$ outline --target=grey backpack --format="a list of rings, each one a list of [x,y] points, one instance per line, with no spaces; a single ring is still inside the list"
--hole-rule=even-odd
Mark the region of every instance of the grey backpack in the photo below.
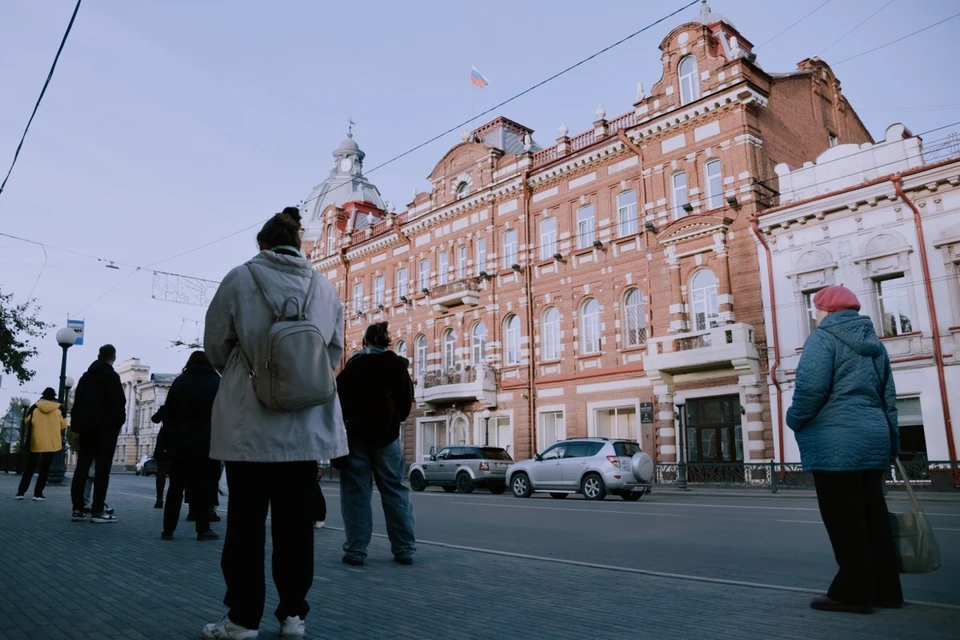
[[[275,411],[294,411],[326,403],[336,397],[337,389],[326,341],[319,328],[306,315],[317,286],[315,273],[302,303],[297,297],[287,297],[279,310],[273,310],[273,322],[266,335],[260,351],[261,359],[252,362],[241,346],[240,350],[254,384],[256,394],[261,403]],[[255,270],[247,265],[252,277],[268,305],[272,306],[267,292]]]

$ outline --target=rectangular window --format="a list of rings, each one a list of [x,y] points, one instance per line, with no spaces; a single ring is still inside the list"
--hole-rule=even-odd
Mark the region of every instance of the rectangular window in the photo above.
[[[362,304],[363,300],[363,287],[362,283],[357,283],[354,285],[353,300],[353,305],[354,313],[358,314],[362,312],[363,308]]]
[[[597,410],[595,414],[596,437],[615,439],[624,439],[639,442],[638,422],[635,407],[631,405],[622,407]]]
[[[430,265],[429,260],[422,260],[419,264],[418,285],[421,291],[429,289],[429,285]]]
[[[415,366],[417,375],[420,376],[427,374],[427,358],[428,354],[427,345],[427,341],[425,337],[421,336],[415,341]]]
[[[876,292],[880,314],[880,321],[883,337],[890,337],[909,333],[913,331],[911,319],[911,312],[906,277],[901,274],[882,280],[876,281]]]
[[[900,458],[905,462],[925,462],[927,458],[927,450],[920,401],[920,397],[897,398],[898,421],[900,441]]]
[[[551,217],[543,219],[540,224],[540,259],[545,260],[554,256],[557,252],[557,231],[556,218]]]
[[[804,300],[806,323],[808,334],[813,332],[817,328],[818,324],[816,316],[817,312],[816,308],[813,302],[813,298],[814,298],[819,289],[803,292]]]
[[[496,416],[490,418],[489,425],[489,438],[487,438],[487,427],[483,420],[479,425],[481,439],[485,442],[485,446],[498,447],[506,450],[511,457],[513,456],[513,431],[509,416]]]
[[[591,204],[581,207],[577,212],[577,248],[581,249],[591,247],[595,240],[595,221],[594,206]]]
[[[385,291],[384,277],[380,276],[375,278],[374,285],[374,306],[382,307],[384,303]]]
[[[458,280],[462,280],[466,278],[468,257],[466,246],[461,246],[458,248],[457,271],[457,276]]]
[[[478,238],[476,244],[476,274],[479,276],[486,271],[487,251],[485,238]]]
[[[435,455],[439,450],[447,446],[447,427],[445,419],[435,421],[425,421],[420,423],[421,437],[421,448],[420,455],[422,460],[429,460],[431,455]]]
[[[438,277],[440,285],[445,285],[448,283],[449,267],[449,255],[447,251],[441,251],[439,257]]]
[[[617,198],[618,218],[618,231],[620,237],[626,237],[638,233],[637,204],[636,192],[632,190],[619,194]]]
[[[671,177],[673,204],[673,213],[674,219],[678,219],[688,214],[684,208],[689,202],[688,196],[687,181],[685,172],[680,172],[675,174]]]
[[[518,239],[518,235],[516,230],[507,230],[503,235],[503,268],[508,269],[517,263]]]
[[[706,163],[705,168],[706,197],[708,209],[714,209],[722,207],[723,203],[723,187],[720,160],[716,159]]]
[[[538,445],[542,450],[558,442],[563,441],[566,437],[564,422],[564,415],[561,410],[556,412],[545,412],[540,414],[540,432]]]
[[[404,267],[397,270],[397,298],[408,296],[408,273],[407,268]]]

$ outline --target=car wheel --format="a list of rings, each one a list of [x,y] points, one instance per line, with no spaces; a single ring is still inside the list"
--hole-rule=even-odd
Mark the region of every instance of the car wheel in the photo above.
[[[418,471],[414,471],[410,476],[409,481],[411,490],[418,492],[422,491],[426,488],[426,484],[425,479],[422,473]]]
[[[521,498],[528,498],[532,493],[532,489],[529,478],[525,473],[518,473],[511,479],[511,488],[514,496]]]
[[[621,494],[621,498],[626,501],[638,501],[642,498],[643,494],[642,492],[626,492]]]
[[[453,486],[443,486],[443,490],[448,493],[452,493],[457,489]]]
[[[460,472],[456,477],[456,489],[458,493],[472,493],[474,489],[472,477],[466,472]]]
[[[568,495],[567,493],[557,492],[555,493],[551,493],[549,494],[552,498],[557,499],[563,499],[567,497]]]
[[[590,473],[583,478],[581,485],[581,491],[587,500],[603,500],[606,495],[606,488],[603,480],[601,476],[595,473]]]
[[[490,492],[495,495],[499,495],[503,494],[506,490],[506,486],[504,485],[500,485],[498,486],[494,486],[490,488]]]

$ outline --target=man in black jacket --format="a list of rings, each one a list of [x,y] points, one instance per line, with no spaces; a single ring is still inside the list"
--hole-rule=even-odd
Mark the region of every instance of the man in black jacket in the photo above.
[[[116,357],[116,348],[108,344],[100,348],[98,358],[82,376],[77,386],[76,395],[71,415],[71,429],[79,435],[79,452],[71,488],[73,507],[72,521],[85,521],[83,493],[92,462],[96,460],[96,472],[90,522],[95,523],[116,523],[116,516],[105,511],[105,502],[109,481],[109,473],[112,465],[119,433],[126,419],[126,400],[120,379],[113,367]]]
[[[346,534],[343,562],[355,566],[362,566],[372,535],[372,515],[371,506],[372,486],[374,479],[380,492],[387,530],[395,560],[401,564],[412,564],[415,550],[414,519],[408,488],[402,483],[403,462],[399,439],[401,426],[411,412],[414,387],[407,370],[408,361],[389,350],[391,340],[386,321],[369,326],[365,333],[362,350],[353,355],[337,378],[338,391],[349,441],[350,454],[336,462],[340,471],[341,495],[341,508]]]

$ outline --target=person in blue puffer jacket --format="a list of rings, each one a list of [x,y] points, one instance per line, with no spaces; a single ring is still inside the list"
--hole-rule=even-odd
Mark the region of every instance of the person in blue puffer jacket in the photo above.
[[[897,554],[883,490],[883,474],[900,451],[895,387],[887,352],[877,336],[871,318],[859,314],[860,304],[855,294],[844,286],[830,286],[814,296],[818,324],[805,343],[797,371],[793,401],[785,420],[795,433],[804,470],[813,472],[818,503],[839,568],[826,596],[812,600],[811,607],[818,610],[871,613],[874,606],[900,608],[903,602]]]

